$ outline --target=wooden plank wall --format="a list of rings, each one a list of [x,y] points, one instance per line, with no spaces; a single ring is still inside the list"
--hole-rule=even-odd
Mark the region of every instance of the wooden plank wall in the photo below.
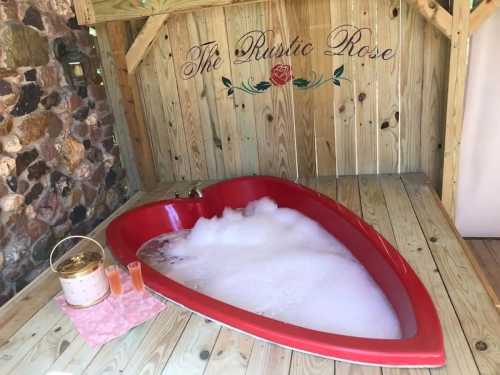
[[[443,130],[445,114],[449,42],[403,0],[314,0],[273,0],[268,2],[237,6],[221,7],[171,15],[147,57],[137,70],[138,79],[158,175],[163,181],[218,178],[255,174],[268,174],[291,178],[312,176],[410,172],[423,171],[439,186],[442,168]],[[340,87],[330,82],[314,89],[302,90],[290,84],[270,88],[254,96],[236,88],[230,97],[222,81],[223,76],[228,78],[234,86],[270,81],[271,69],[278,64],[290,65],[295,79],[317,77],[331,78],[337,68],[344,66]],[[240,39],[249,32],[256,41],[261,30],[266,37],[264,48],[281,44],[300,43],[306,54],[245,60],[250,39]],[[344,49],[344,54],[324,54],[328,47],[339,43],[340,37],[329,38],[330,31],[342,26],[351,33],[357,28],[366,28],[350,57]],[[200,66],[188,63],[203,54],[198,45],[204,45],[203,53],[211,54],[212,65],[203,72],[193,74]],[[367,48],[359,50],[364,45],[374,48],[391,59],[371,58]]]

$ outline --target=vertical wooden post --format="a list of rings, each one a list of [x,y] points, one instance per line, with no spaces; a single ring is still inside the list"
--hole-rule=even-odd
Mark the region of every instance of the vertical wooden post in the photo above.
[[[108,103],[112,109],[115,122],[114,129],[114,133],[120,148],[120,157],[123,168],[127,171],[128,189],[130,194],[137,192],[140,188],[140,178],[134,156],[131,137],[130,138],[125,115],[122,103],[123,102],[117,79],[117,68],[111,53],[111,49],[107,31],[104,23],[95,25],[97,40],[101,60],[101,64],[104,74],[104,84],[106,91]]]
[[[470,15],[469,0],[455,0],[453,4],[452,32],[451,39],[450,61],[448,91],[444,158],[443,173],[442,197],[443,205],[453,220],[455,215],[456,194],[458,175],[459,159],[459,155],[463,125],[464,109],[465,89],[468,61],[469,19]]]
[[[145,125],[144,115],[139,98],[137,84],[135,76],[128,74],[126,60],[126,54],[128,47],[128,38],[124,21],[114,21],[106,23],[106,28],[112,54],[116,69],[116,76],[121,94],[122,98],[122,104],[127,124],[129,136],[131,140],[132,150],[137,169],[140,179],[140,185],[143,190],[149,190],[153,188],[157,181],[151,146],[148,132]]]

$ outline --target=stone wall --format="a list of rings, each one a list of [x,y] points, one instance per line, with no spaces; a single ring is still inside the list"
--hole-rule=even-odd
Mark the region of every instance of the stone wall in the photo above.
[[[114,210],[125,198],[126,192],[124,172],[120,166],[118,149],[113,136],[113,116],[106,102],[106,97],[99,72],[99,60],[95,42],[87,29],[78,26],[69,0],[42,0],[38,1],[0,0],[0,306],[47,267],[49,251],[55,242],[67,235],[87,233]],[[65,76],[63,67],[54,56],[54,41],[61,37],[65,45],[76,46],[90,58],[92,74],[87,74],[87,87],[72,88]]]

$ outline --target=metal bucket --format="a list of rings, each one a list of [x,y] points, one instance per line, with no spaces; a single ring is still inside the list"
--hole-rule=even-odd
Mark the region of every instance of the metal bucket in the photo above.
[[[58,242],[52,249],[49,260],[52,271],[58,274],[65,299],[68,305],[75,308],[85,308],[97,304],[105,299],[109,294],[109,284],[104,271],[104,263],[105,253],[104,249],[100,243],[93,239],[85,236],[69,236]],[[52,260],[53,254],[57,247],[65,241],[74,238],[78,238],[87,240],[92,242],[100,249],[101,253],[88,251],[81,252],[62,261],[55,268]]]

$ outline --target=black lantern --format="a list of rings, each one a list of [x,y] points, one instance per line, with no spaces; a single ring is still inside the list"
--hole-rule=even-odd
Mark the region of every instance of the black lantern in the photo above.
[[[88,56],[79,50],[77,46],[67,44],[64,39],[60,38],[54,40],[54,51],[56,59],[62,64],[66,79],[73,88],[78,89],[87,86],[87,78],[91,71],[90,64],[90,60]]]

